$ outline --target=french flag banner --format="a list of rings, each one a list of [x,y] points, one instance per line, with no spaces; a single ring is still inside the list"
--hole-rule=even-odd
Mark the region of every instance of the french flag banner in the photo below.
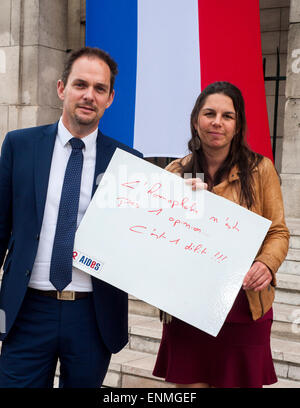
[[[273,159],[270,138],[264,85],[260,33],[259,0],[87,0],[86,7],[86,45],[102,48],[110,54],[118,63],[119,73],[116,79],[115,89],[116,93],[114,103],[106,112],[100,123],[101,130],[106,134],[142,152],[145,157],[182,157],[188,153],[187,143],[190,138],[190,115],[198,94],[210,83],[217,81],[229,81],[241,89],[245,100],[248,127],[247,136],[248,143],[253,150]]]

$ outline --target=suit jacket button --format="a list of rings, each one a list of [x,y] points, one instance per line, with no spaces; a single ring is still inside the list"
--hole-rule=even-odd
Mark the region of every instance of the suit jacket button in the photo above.
[[[38,239],[39,241],[40,236],[38,233],[36,236],[37,241]]]
[[[30,270],[26,270],[25,275],[25,276],[29,276],[30,274]]]

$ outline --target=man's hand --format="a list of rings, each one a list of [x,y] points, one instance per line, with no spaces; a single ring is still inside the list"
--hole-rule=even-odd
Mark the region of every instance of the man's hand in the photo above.
[[[267,287],[270,283],[272,280],[272,274],[269,269],[266,265],[259,261],[255,261],[252,266],[246,275],[243,282],[243,289],[245,290],[252,289],[255,291],[260,291]]]

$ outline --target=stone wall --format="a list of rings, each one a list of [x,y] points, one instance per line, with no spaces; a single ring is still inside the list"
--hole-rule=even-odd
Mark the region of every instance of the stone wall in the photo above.
[[[260,0],[261,39],[262,47],[262,54],[266,61],[266,67],[265,76],[276,76],[277,54],[277,48],[279,49],[280,61],[280,76],[286,76],[286,67],[288,39],[289,19],[289,12],[290,0]],[[279,88],[279,98],[278,105],[276,149],[275,164],[278,171],[281,172],[282,150],[282,146],[284,131],[283,122],[284,124],[285,94],[285,89],[286,81],[281,81]],[[275,82],[265,82],[266,95],[271,141],[273,145],[273,131],[275,96]]]
[[[282,169],[283,191],[285,203],[286,216],[300,222],[300,4],[299,0],[291,0],[290,19],[288,42],[287,73],[286,96],[287,100],[285,108],[284,134],[283,147]]]
[[[85,4],[83,0],[1,0],[0,5],[0,145],[7,131],[14,129],[27,127],[54,122],[58,119],[61,113],[61,103],[57,96],[56,89],[56,83],[62,71],[68,50],[81,46],[84,42],[84,25],[80,24]]]

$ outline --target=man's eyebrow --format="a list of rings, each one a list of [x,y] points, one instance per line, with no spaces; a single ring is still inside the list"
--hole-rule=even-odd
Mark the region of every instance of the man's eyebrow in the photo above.
[[[109,89],[109,85],[108,85],[104,83],[99,82],[95,84],[94,87],[101,87],[105,89]],[[87,84],[89,83],[85,80],[80,78],[75,78],[73,81],[73,83],[78,83]]]
[[[86,83],[88,82],[80,78],[75,78],[73,81],[73,83],[77,82]]]
[[[98,86],[105,88],[106,89],[110,88],[108,87],[110,86],[104,83],[98,82],[100,83],[96,83],[95,86],[95,87],[99,87]]]

